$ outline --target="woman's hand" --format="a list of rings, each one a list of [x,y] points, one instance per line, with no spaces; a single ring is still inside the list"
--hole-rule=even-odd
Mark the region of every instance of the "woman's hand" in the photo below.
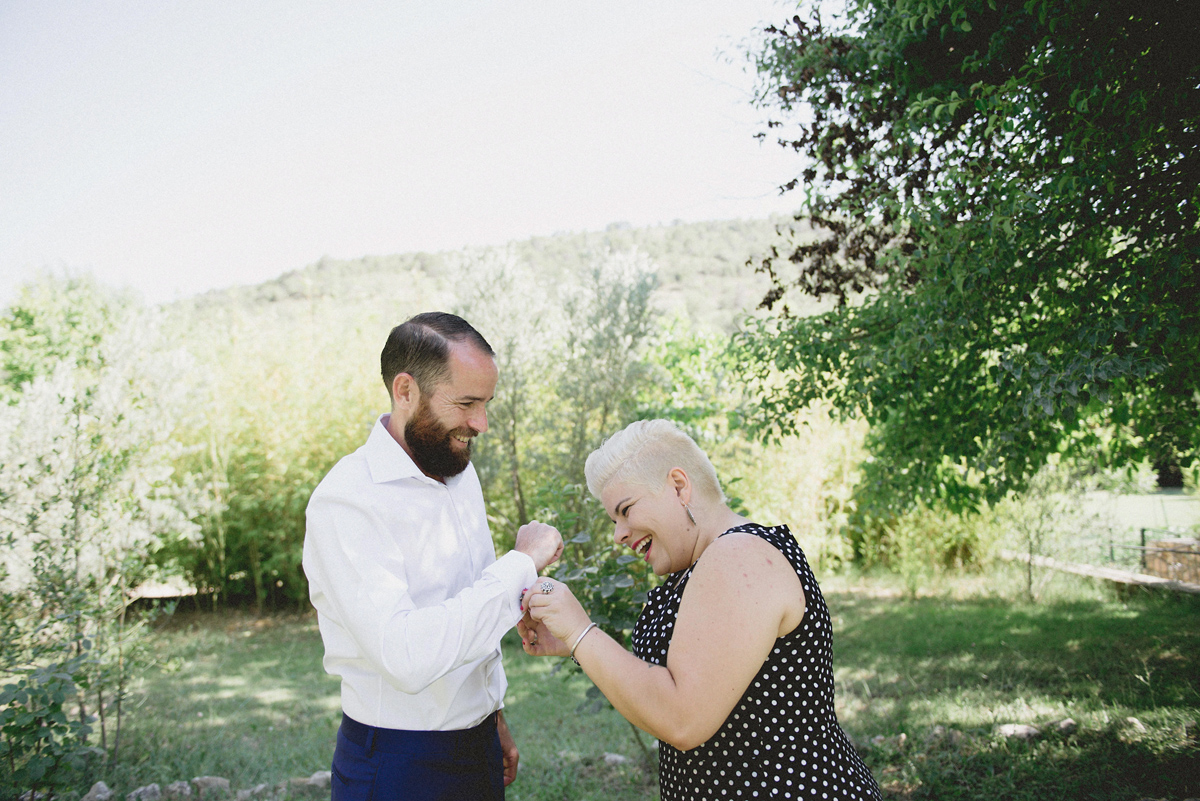
[[[526,643],[526,651],[536,655],[550,654],[568,657],[571,646],[592,622],[567,585],[547,578],[541,578],[524,596],[522,605],[526,612],[526,618],[518,625],[518,629]]]

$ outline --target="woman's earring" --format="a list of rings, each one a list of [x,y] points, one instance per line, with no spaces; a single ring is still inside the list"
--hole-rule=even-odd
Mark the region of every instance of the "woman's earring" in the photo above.
[[[685,503],[684,506],[687,516],[690,522],[694,525],[696,524],[695,518],[691,510],[689,505]]]

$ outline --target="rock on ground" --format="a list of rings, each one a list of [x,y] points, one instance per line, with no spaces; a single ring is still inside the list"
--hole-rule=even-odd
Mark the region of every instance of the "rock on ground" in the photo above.
[[[89,791],[80,801],[111,801],[114,795],[111,789],[102,781],[98,781],[91,787]]]
[[[1006,739],[1016,739],[1025,741],[1029,741],[1037,738],[1041,736],[1041,731],[1038,727],[1027,724],[1010,723],[1001,725],[997,729],[998,733]]]
[[[160,786],[156,783],[153,783],[136,789],[126,795],[126,801],[160,801],[162,794]]]
[[[170,783],[163,791],[164,797],[168,799],[189,799],[192,795],[192,788],[190,782],[183,780]]]
[[[196,789],[201,798],[206,790],[213,790],[221,792],[228,792],[230,788],[230,783],[227,778],[212,776],[200,776],[192,779],[191,783]]]
[[[1060,734],[1065,735],[1070,735],[1075,733],[1078,729],[1078,724],[1071,718],[1066,718],[1053,724],[1054,729]]]

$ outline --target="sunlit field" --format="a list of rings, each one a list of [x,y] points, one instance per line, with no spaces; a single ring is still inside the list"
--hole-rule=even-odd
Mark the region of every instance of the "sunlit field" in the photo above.
[[[1113,799],[1184,798],[1200,794],[1200,598],[1139,592],[1127,594],[1075,577],[1055,577],[1037,604],[1020,601],[1021,575],[1001,570],[989,576],[943,579],[914,598],[892,577],[828,577],[823,582],[834,623],[839,718],[867,760],[888,798],[1020,799],[1073,798]],[[328,770],[339,713],[336,681],[322,673],[320,638],[312,615],[269,617],[180,613],[160,627],[153,640],[157,663],[129,703],[120,766],[104,778],[120,796],[141,785],[212,775],[228,777],[235,790]],[[507,715],[522,752],[520,776],[507,797],[524,801],[658,798],[652,739],[635,733],[612,709],[590,702],[586,678],[563,670],[561,660],[529,660],[512,637],[505,645],[510,681]],[[1043,734],[1030,742],[1007,740],[996,732],[1005,723],[1033,723]],[[1076,730],[1063,734],[1054,725],[1070,717]],[[317,797],[321,791],[290,791]]]

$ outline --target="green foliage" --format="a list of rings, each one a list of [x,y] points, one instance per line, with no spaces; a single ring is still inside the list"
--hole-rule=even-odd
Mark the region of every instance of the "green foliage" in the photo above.
[[[615,554],[610,542],[610,521],[586,489],[583,467],[587,456],[604,438],[636,418],[648,393],[654,392],[658,378],[646,354],[656,332],[656,314],[650,300],[658,279],[649,261],[637,252],[600,254],[581,274],[553,285],[539,282],[531,266],[510,250],[470,253],[457,269],[472,277],[472,291],[458,311],[481,331],[495,349],[501,376],[495,399],[489,408],[490,432],[475,455],[495,538],[501,547],[510,547],[517,528],[533,518],[557,526],[569,545],[553,575],[569,583],[594,619],[619,640],[626,638],[642,606],[652,575],[643,565],[629,565],[630,559]]]
[[[760,102],[799,124],[790,137],[780,121],[781,143],[806,156],[808,167],[787,188],[803,185],[811,224],[761,266],[773,280],[765,304],[777,313],[750,324],[738,353],[762,400],[758,425],[776,435],[793,430],[793,412],[817,401],[869,420],[880,483],[898,510],[918,498],[963,510],[1022,486],[1054,452],[1092,450],[1104,438],[1103,456],[1116,464],[1147,459],[1168,470],[1193,461],[1200,441],[1200,303],[1196,265],[1200,259],[1200,92],[1199,21],[1187,2],[928,0],[850,2],[841,28],[795,18],[784,27],[770,28],[756,58],[761,77]],[[788,307],[797,294],[836,297],[841,305],[825,314],[796,318]]]
[[[1099,529],[1103,524],[1098,515],[1087,511],[1083,499],[1086,486],[1079,475],[1064,467],[1052,463],[1047,465],[1034,476],[1025,492],[1005,499],[995,507],[996,521],[1000,528],[1001,542],[1024,556],[1025,594],[1028,601],[1037,601],[1049,576],[1049,571],[1039,571],[1033,564],[1034,557],[1046,556],[1059,559],[1068,554],[1072,541],[1078,540],[1087,532]]]
[[[97,367],[102,359],[102,345],[105,334],[113,330],[136,303],[131,295],[120,295],[101,289],[89,277],[57,279],[48,274],[19,288],[18,297],[0,317],[0,396],[13,403],[21,388],[38,377],[50,374],[58,363],[66,362],[81,367]]]
[[[978,570],[990,559],[995,533],[991,514],[965,515],[952,512],[943,507],[919,504],[895,518],[876,519],[868,515],[857,515],[854,521],[851,537],[862,567],[885,564],[902,577],[907,595],[914,597],[936,585],[945,575]]]
[[[64,763],[68,751],[56,751],[59,708],[69,701],[83,722],[97,711],[99,744],[117,758],[123,702],[130,681],[142,666],[137,645],[143,628],[126,614],[133,589],[155,573],[153,555],[169,541],[188,542],[196,529],[189,517],[198,499],[189,484],[173,475],[172,463],[180,451],[173,434],[186,403],[185,359],[160,340],[157,316],[88,282],[46,280],[23,293],[21,302],[0,316],[11,364],[24,364],[30,379],[9,386],[9,403],[0,405],[0,580],[0,626],[6,637],[0,652],[0,672],[28,676],[14,708],[32,704],[11,721],[20,729],[39,717],[49,750],[30,757],[29,742],[19,745],[33,772]]]
[[[235,309],[209,309],[202,315],[180,314],[176,322],[196,360],[206,391],[201,422],[181,436],[188,448],[178,465],[208,491],[214,501],[203,509],[200,547],[177,548],[170,556],[184,566],[193,584],[209,593],[212,604],[221,605],[227,600],[254,604],[256,608],[307,604],[307,585],[300,567],[307,501],[314,487],[337,460],[363,443],[377,413],[387,410],[385,393],[375,373],[363,368],[378,361],[378,351],[390,328],[371,318],[350,323],[351,308],[313,302],[303,314],[268,306],[252,314]]]
[[[61,790],[79,782],[81,773],[97,752],[87,744],[91,729],[90,720],[73,717],[68,708],[80,694],[75,682],[85,674],[84,664],[91,656],[85,652],[66,661],[23,671],[20,678],[0,688],[0,788],[0,797],[15,797],[24,791]]]
[[[569,584],[592,620],[619,642],[629,648],[632,629],[647,599],[647,592],[658,584],[658,580],[647,564],[628,551],[623,551],[610,546],[601,546],[584,530],[567,540],[564,556],[553,572],[555,578]]]
[[[552,297],[560,284],[574,284],[609,253],[642,252],[658,266],[659,285],[654,294],[656,308],[686,317],[697,329],[732,332],[737,318],[768,288],[766,278],[745,275],[745,261],[766,251],[786,218],[682,223],[635,228],[625,224],[612,224],[605,231],[565,233],[513,242],[501,249],[527,270]],[[250,315],[272,307],[302,314],[314,304],[332,303],[355,308],[363,318],[380,315],[393,322],[407,309],[451,308],[476,289],[473,276],[465,284],[455,283],[464,255],[458,252],[370,255],[352,261],[323,258],[315,264],[261,284],[216,291],[181,302],[179,306],[203,314],[209,310],[221,313],[235,307]],[[524,298],[537,304],[538,296]]]
[[[606,436],[636,418],[641,400],[654,380],[644,352],[655,331],[656,315],[650,299],[657,281],[651,263],[637,252],[600,254],[582,274],[553,285],[544,282],[512,252],[484,251],[468,254],[457,268],[459,275],[470,275],[473,289],[455,309],[482,332],[497,353],[501,379],[489,411],[491,432],[481,441],[475,458],[495,532],[501,545],[509,546],[518,527],[534,518],[557,525],[568,537],[581,530],[596,535],[605,524],[583,488],[585,458]]]

